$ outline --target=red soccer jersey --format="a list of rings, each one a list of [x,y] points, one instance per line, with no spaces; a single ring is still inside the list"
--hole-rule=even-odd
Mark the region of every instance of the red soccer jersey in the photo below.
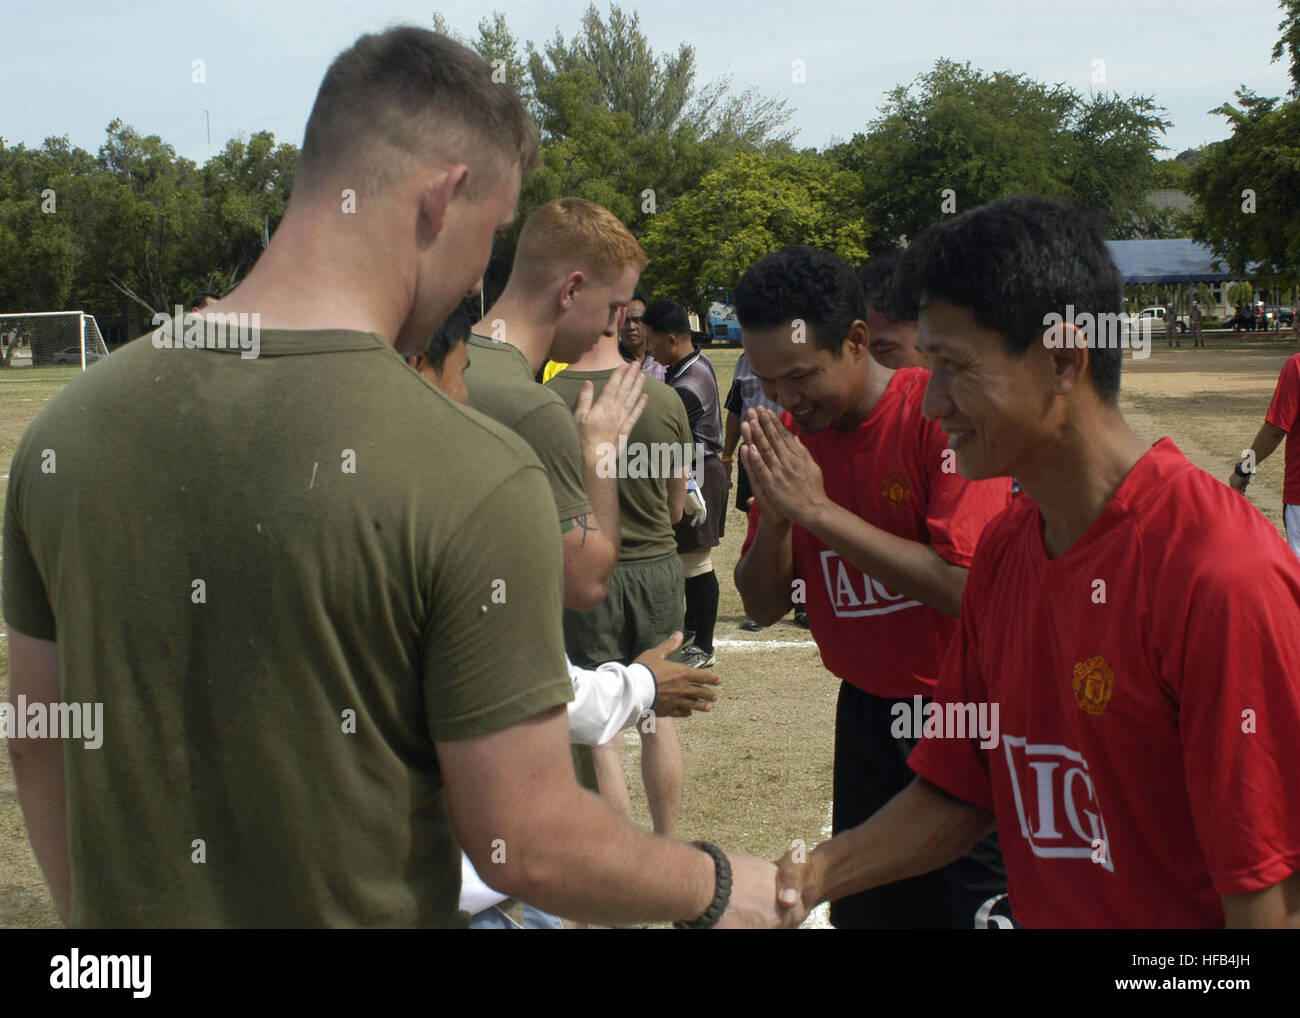
[[[923,738],[908,760],[914,771],[948,792],[996,813],[1013,912],[1026,927],[1162,928],[1223,926],[1220,896],[1262,890],[1300,870],[1300,742],[1300,564],[1267,521],[1231,489],[1194,466],[1167,437],[1143,455],[1087,532],[1061,558],[1048,559],[1038,505],[1022,497],[989,525],[978,550],[963,598],[960,628],[946,659],[934,702],[998,705],[999,740],[988,750],[969,739]]]
[[[1285,456],[1285,472],[1283,500],[1286,505],[1300,505],[1300,435],[1295,435],[1295,428],[1300,422],[1300,354],[1296,354],[1289,359],[1282,369],[1272,401],[1266,416],[1266,421],[1287,433]]]
[[[826,495],[834,502],[888,533],[932,545],[938,554],[953,564],[968,567],[985,524],[1009,503],[1010,478],[969,483],[956,473],[955,455],[947,454],[947,438],[937,422],[925,420],[920,407],[930,373],[923,368],[899,369],[867,418],[850,434],[829,428],[812,435],[802,433],[787,411],[780,420],[808,449],[823,473]],[[825,667],[840,678],[875,696],[900,699],[932,693],[947,644],[956,630],[957,620],[905,595],[891,591],[842,558],[802,527],[794,526],[792,536],[795,577],[804,581],[808,619]],[[742,556],[753,542],[761,513],[754,505]]]

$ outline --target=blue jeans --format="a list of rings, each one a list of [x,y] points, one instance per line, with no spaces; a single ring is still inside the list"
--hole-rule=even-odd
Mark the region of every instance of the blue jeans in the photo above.
[[[520,926],[497,906],[492,906],[471,917],[470,929],[564,929],[559,918],[527,904],[523,904],[524,925]]]

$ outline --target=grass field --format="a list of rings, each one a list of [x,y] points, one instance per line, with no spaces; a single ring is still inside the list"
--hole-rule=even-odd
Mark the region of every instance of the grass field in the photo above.
[[[718,671],[724,682],[722,697],[713,713],[677,723],[687,767],[679,836],[688,839],[706,837],[728,847],[776,859],[798,838],[812,845],[821,838],[829,823],[833,721],[837,681],[823,669],[808,633],[786,621],[752,636],[738,630],[744,613],[730,577],[744,536],[744,517],[731,510],[723,543],[714,556],[722,589],[717,635]],[[1298,349],[1292,336],[1253,338],[1209,334],[1207,350],[1153,346],[1150,359],[1125,361],[1122,406],[1133,429],[1148,443],[1169,434],[1197,465],[1224,479],[1260,426],[1283,362]],[[55,914],[26,839],[7,755],[0,753],[0,926],[33,928],[56,925]],[[0,474],[7,476],[14,449],[23,429],[78,368],[0,371]],[[1282,454],[1280,450],[1262,468],[1250,491],[1251,501],[1281,530]],[[639,740],[627,737],[625,766],[638,820],[649,827],[639,776]],[[739,350],[710,350],[725,397]],[[0,699],[8,696],[7,642],[0,639]]]

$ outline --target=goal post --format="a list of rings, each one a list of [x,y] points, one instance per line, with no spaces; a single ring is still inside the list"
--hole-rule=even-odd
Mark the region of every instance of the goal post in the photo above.
[[[0,314],[0,369],[67,365],[85,368],[107,356],[107,347],[94,316],[81,311]]]

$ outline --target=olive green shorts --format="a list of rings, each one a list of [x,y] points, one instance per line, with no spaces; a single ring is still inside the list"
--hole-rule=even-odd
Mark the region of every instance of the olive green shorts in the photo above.
[[[629,663],[643,652],[662,642],[683,626],[685,582],[680,556],[674,551],[655,558],[618,562],[612,573],[607,597],[590,614],[565,609],[563,623],[566,652],[578,667],[593,668],[610,661]]]

